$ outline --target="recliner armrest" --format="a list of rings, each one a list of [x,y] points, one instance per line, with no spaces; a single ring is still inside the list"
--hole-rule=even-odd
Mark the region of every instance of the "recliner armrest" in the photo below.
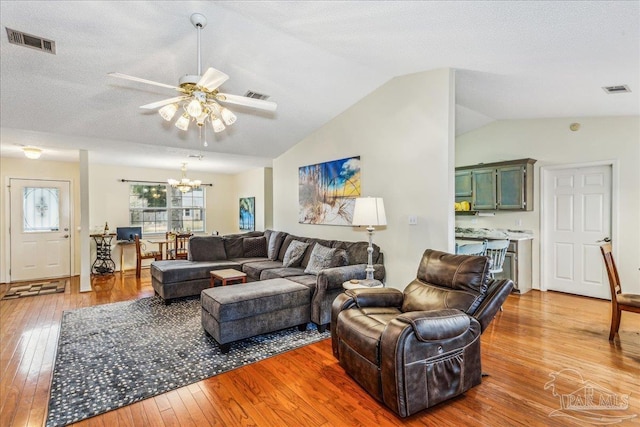
[[[403,292],[393,288],[358,288],[345,291],[345,294],[354,299],[354,303],[360,308],[367,307],[401,307],[404,296]]]
[[[404,313],[396,317],[397,320],[407,323],[411,325],[418,340],[425,342],[454,338],[467,332],[471,323],[471,317],[462,311],[455,309],[441,309],[443,310],[417,311]]]
[[[489,285],[486,296],[479,307],[472,315],[480,322],[482,333],[485,329],[491,322],[500,308],[511,292],[514,286],[513,282],[510,280],[494,280],[489,283]]]

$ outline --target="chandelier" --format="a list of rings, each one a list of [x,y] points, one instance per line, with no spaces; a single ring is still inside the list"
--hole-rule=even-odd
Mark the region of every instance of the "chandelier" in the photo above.
[[[181,193],[186,193],[200,187],[202,183],[200,180],[191,180],[186,177],[186,167],[187,163],[182,163],[181,172],[182,172],[182,176],[180,180],[168,179],[168,183],[173,187],[178,189]]]

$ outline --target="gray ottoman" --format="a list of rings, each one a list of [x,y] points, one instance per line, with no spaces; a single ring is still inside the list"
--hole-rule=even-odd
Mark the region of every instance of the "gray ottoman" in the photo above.
[[[203,329],[218,342],[223,353],[229,352],[231,342],[270,332],[295,326],[298,326],[303,331],[310,319],[310,312],[311,290],[306,286],[281,278],[267,280],[238,285],[211,288],[203,290],[201,294],[202,318]]]

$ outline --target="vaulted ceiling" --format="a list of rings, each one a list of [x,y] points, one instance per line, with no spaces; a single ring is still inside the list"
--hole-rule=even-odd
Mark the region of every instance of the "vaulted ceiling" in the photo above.
[[[124,2],[102,1],[1,1],[0,18],[2,26],[0,72],[0,155],[18,156],[22,145],[34,145],[44,148],[47,159],[75,157],[77,148],[88,149],[93,160],[133,165],[176,168],[189,156],[203,156],[201,161],[192,159],[188,169],[233,172],[253,167],[270,165],[273,159],[393,77],[443,67],[456,68],[456,133],[463,133],[495,120],[527,118],[640,115],[640,3],[636,1],[518,1],[430,2],[402,1],[266,1],[146,1]],[[174,90],[110,77],[106,74],[114,71],[175,86],[183,74],[197,74],[197,35],[189,19],[195,11],[204,14],[209,22],[202,32],[202,68],[213,67],[231,76],[220,90],[242,96],[249,90],[269,95],[279,106],[274,114],[241,107],[229,106],[238,116],[237,122],[220,133],[207,132],[208,147],[204,147],[196,128],[183,133],[153,111],[140,110],[139,106],[177,95]],[[56,55],[9,43],[5,27],[55,41]],[[609,95],[601,87],[626,84],[633,92]]]

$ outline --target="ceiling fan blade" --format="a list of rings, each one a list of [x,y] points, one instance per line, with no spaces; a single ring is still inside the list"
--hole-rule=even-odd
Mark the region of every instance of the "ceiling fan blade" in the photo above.
[[[185,100],[189,98],[189,96],[177,96],[179,97],[175,97],[167,99],[166,99],[152,103],[141,106],[138,108],[149,109],[153,109],[167,105],[173,103],[179,102]]]
[[[212,91],[217,88],[227,80],[229,79],[229,76],[222,72],[213,68],[208,68],[207,70],[200,79],[197,83],[197,86],[203,87],[210,91]]]
[[[118,78],[139,82],[152,85],[173,89],[181,91],[182,89],[176,86],[161,83],[140,78],[119,73],[115,72],[111,72],[107,74],[109,75]]]
[[[275,102],[257,99],[241,96],[223,93],[218,93],[216,96],[217,100],[226,103],[236,104],[269,111],[276,111],[277,105]]]

